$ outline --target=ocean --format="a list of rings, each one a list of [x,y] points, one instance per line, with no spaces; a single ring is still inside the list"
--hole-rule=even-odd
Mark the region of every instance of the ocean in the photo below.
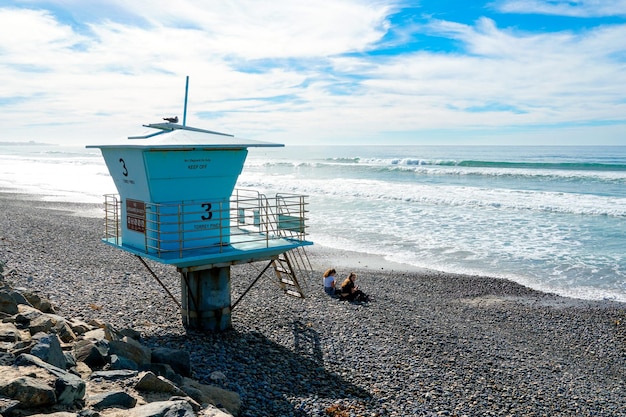
[[[383,256],[387,260],[426,269],[506,278],[539,290],[582,299],[626,301],[626,147],[426,146],[289,146],[282,148],[251,148],[237,187],[256,190],[271,196],[278,191],[309,195],[309,240],[322,246]],[[75,146],[19,145],[0,144],[0,189],[35,193],[48,200],[97,203],[103,202],[103,194],[116,192],[99,150]]]

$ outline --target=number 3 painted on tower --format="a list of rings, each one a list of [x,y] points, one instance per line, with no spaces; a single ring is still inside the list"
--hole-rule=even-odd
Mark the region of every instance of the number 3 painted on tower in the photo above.
[[[204,203],[200,206],[209,214],[201,216],[202,220],[209,220],[212,218],[212,214],[211,209],[212,208],[211,203]]]
[[[120,158],[119,161],[122,165],[123,169],[123,176],[128,176],[128,170],[125,164],[125,162],[123,158]]]

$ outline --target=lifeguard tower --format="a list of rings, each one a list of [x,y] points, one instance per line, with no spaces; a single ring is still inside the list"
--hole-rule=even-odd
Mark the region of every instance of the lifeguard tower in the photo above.
[[[284,145],[236,138],[232,135],[177,124],[177,119],[171,122],[144,125],[149,131],[118,144],[86,146],[100,149],[119,194],[105,196],[105,231],[104,242],[137,256],[158,280],[143,258],[176,266],[181,276],[181,304],[168,292],[180,307],[185,327],[211,331],[220,331],[231,327],[231,311],[240,299],[231,305],[230,266],[238,264],[268,260],[267,265],[242,295],[272,266],[277,276],[280,286],[287,294],[304,297],[297,275],[310,272],[311,266],[303,247],[313,244],[305,239],[307,207],[306,195],[278,194],[271,198],[255,191],[234,189],[250,147],[279,147]]]

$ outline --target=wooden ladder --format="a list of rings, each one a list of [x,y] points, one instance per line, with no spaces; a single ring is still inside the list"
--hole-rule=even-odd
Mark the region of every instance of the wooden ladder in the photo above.
[[[304,248],[297,248],[288,252],[282,253],[273,262],[273,267],[277,277],[281,289],[288,295],[300,298],[305,298],[305,293],[296,276],[297,271],[302,272],[309,272],[303,269],[298,265],[302,264],[296,259],[302,255],[298,249],[304,250]]]
[[[300,277],[305,285],[310,278],[312,273],[312,267],[304,246],[299,246],[286,252],[280,254],[272,263],[275,272],[281,289],[288,295],[300,298],[305,298],[305,292],[297,277]],[[282,238],[304,240],[304,218],[305,210],[302,198],[295,206],[292,202],[288,202],[286,196],[276,196],[276,211],[271,213],[275,220],[272,224],[276,226],[274,232]],[[286,219],[287,227],[280,227],[281,222],[281,218]]]

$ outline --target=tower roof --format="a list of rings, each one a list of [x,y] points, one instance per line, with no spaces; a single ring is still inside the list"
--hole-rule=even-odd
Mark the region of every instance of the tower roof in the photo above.
[[[285,146],[282,144],[237,138],[234,135],[187,126],[174,123],[157,123],[143,126],[150,129],[138,135],[133,136],[129,136],[127,140],[118,143],[102,145],[88,145],[87,148],[144,148],[146,147],[160,149],[207,149],[214,148],[218,149],[229,148],[268,147],[280,147]]]

